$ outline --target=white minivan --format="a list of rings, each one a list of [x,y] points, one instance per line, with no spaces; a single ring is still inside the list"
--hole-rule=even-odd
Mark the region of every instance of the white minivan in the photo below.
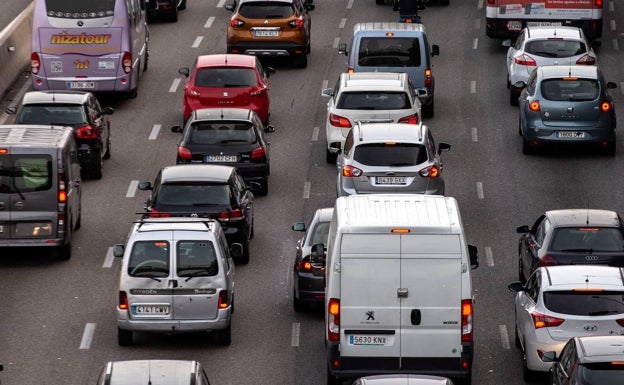
[[[478,266],[477,247],[467,244],[457,202],[454,198],[435,195],[401,194],[371,194],[340,197],[336,200],[327,246],[325,306],[327,359],[327,384],[342,384],[342,379],[378,374],[403,373],[438,375],[469,383],[471,378],[473,350],[473,297],[470,271]],[[315,245],[315,252],[322,254],[322,248]]]

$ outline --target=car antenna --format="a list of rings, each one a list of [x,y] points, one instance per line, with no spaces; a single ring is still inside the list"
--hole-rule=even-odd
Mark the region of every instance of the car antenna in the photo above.
[[[148,385],[152,385],[151,378],[151,362],[152,361],[148,360]]]
[[[586,226],[589,226],[589,200],[587,203],[586,221]]]
[[[223,109],[221,111],[221,115],[220,117],[223,121],[224,118]]]

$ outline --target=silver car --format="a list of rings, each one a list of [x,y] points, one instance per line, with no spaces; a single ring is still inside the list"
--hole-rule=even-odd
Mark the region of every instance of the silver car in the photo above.
[[[540,267],[531,274],[524,285],[519,281],[508,284],[509,290],[515,292],[515,343],[523,351],[523,371],[525,380],[531,380],[535,375],[535,371],[546,372],[550,369],[550,363],[543,362],[541,358],[545,352],[554,351],[558,355],[565,344],[571,337],[594,335],[620,335],[624,333],[624,268],[594,265],[560,265]]]
[[[361,194],[386,193],[411,193],[444,195],[445,184],[442,174],[443,165],[439,154],[450,149],[450,145],[442,142],[436,147],[431,131],[425,125],[413,126],[397,123],[357,123],[349,133],[345,141],[344,152],[341,152],[337,160],[338,173],[337,182],[337,196]]]

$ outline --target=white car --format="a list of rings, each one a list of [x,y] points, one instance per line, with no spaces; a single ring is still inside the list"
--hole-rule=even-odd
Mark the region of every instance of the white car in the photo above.
[[[349,131],[357,121],[368,122],[404,123],[417,125],[422,124],[421,117],[421,103],[407,73],[362,72],[357,73],[344,73],[340,75],[334,87],[322,90],[321,95],[330,99],[327,103],[326,136],[327,145],[326,158],[327,163],[336,163],[337,153],[344,148],[345,139]]]
[[[507,54],[507,86],[510,90],[510,102],[513,106],[518,104],[518,98],[523,87],[518,82],[526,83],[531,73],[537,66],[552,65],[597,65],[597,56],[594,52],[590,43],[584,34],[581,28],[575,27],[551,26],[540,26],[524,28],[516,39],[514,43],[510,40],[503,41],[503,46],[509,47]],[[593,44],[598,45],[599,41]]]
[[[549,371],[551,364],[540,359],[546,351],[554,351],[558,357],[565,343],[572,337],[595,335],[622,335],[624,331],[624,268],[599,265],[557,265],[537,268],[529,277],[524,286],[520,281],[509,284],[509,290],[516,292],[515,303],[515,343],[523,352],[523,372],[525,380],[530,381],[534,376],[536,371],[543,372]]]

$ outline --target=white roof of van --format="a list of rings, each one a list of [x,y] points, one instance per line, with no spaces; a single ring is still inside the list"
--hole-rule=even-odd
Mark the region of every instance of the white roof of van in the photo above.
[[[402,194],[369,194],[367,195],[355,195],[337,198],[335,206],[335,214],[338,228],[345,232],[363,232],[385,230],[393,228],[408,228],[412,230],[418,228],[418,232],[455,234],[462,232],[462,225],[456,198],[434,195]]]

